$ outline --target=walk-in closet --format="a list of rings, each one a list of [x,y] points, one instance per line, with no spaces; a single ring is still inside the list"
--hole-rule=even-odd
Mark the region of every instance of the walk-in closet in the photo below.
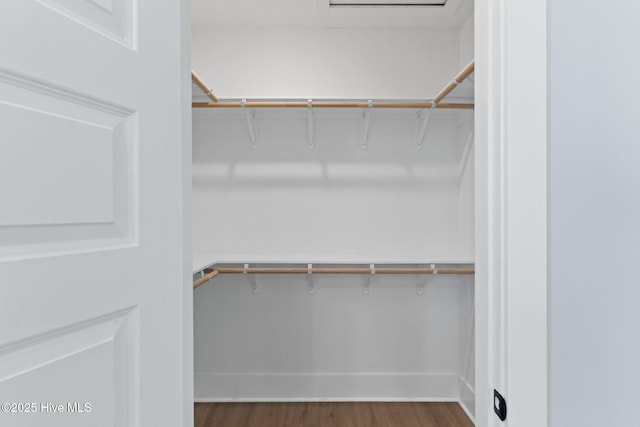
[[[193,122],[193,199],[195,402],[349,402],[392,401],[457,402],[471,419],[474,413],[474,69],[473,1],[388,2],[378,5],[323,0],[230,3],[194,1],[192,6]]]
[[[1,425],[69,427],[137,425],[159,427],[371,426],[495,427],[502,425],[541,427],[546,424],[547,357],[546,2],[507,2],[496,0],[9,0],[0,2],[0,297],[0,381]]]

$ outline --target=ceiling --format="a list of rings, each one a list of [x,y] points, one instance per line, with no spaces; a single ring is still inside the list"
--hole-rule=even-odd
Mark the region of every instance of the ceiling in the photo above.
[[[395,28],[457,28],[473,12],[473,0],[446,0],[445,6],[393,6],[389,7],[360,5],[356,6],[330,5],[333,0],[191,0],[192,26],[240,27],[271,26],[284,27],[302,27]],[[354,0],[347,3],[363,3],[359,0]],[[397,3],[397,0],[388,0],[387,3]],[[410,4],[414,0],[402,2]],[[378,0],[369,0],[370,4]]]

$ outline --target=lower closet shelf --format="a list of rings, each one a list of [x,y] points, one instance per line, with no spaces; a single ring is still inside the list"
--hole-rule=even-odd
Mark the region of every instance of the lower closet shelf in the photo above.
[[[471,275],[475,274],[475,269],[473,265],[465,264],[442,264],[428,263],[429,267],[420,267],[413,264],[401,266],[397,265],[391,266],[378,267],[374,264],[371,264],[367,267],[343,267],[329,266],[319,267],[315,264],[309,263],[306,268],[286,266],[277,267],[270,264],[268,267],[260,267],[246,263],[242,267],[230,266],[219,266],[212,264],[207,268],[205,268],[195,274],[200,276],[193,284],[193,288],[195,289],[220,274],[306,274],[310,276],[316,274],[362,274],[375,276],[376,274],[395,275],[402,275],[406,274],[419,275],[436,275],[440,274],[455,275]]]

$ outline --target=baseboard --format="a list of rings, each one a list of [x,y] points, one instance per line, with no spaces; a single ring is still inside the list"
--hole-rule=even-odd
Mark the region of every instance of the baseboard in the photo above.
[[[348,398],[343,398],[236,398],[195,398],[193,403],[230,403],[234,402],[241,403],[295,403],[318,402],[404,402],[414,402],[427,403],[432,402],[436,403],[449,402],[456,402],[468,413],[458,399],[452,398]],[[473,422],[473,419],[470,415],[469,417]]]
[[[459,403],[462,408],[471,420],[475,425],[475,389],[462,377],[459,378],[460,386],[460,398]]]
[[[257,373],[253,374],[237,373],[213,374],[195,373],[195,402],[296,402],[327,401],[453,401],[460,402],[460,377],[456,374],[394,373],[371,373],[359,374],[327,373],[301,374],[281,373],[267,374]]]

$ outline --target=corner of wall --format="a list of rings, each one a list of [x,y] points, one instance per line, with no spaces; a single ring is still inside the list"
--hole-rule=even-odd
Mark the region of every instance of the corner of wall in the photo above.
[[[462,408],[471,420],[475,425],[475,390],[461,375],[460,380],[460,398],[459,403]]]
[[[459,67],[465,67],[468,63],[474,59],[474,16],[472,12],[461,26],[459,32]]]

